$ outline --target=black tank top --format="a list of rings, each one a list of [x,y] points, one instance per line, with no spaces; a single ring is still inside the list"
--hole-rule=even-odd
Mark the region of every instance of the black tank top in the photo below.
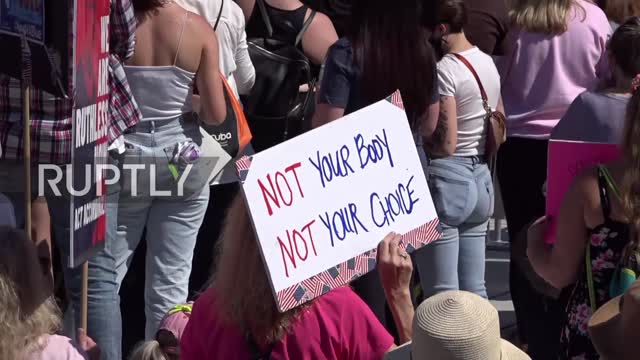
[[[284,10],[273,7],[264,1],[265,7],[273,28],[273,34],[272,38],[290,44],[294,44],[297,36],[303,26],[308,7],[303,5],[294,10]],[[268,36],[267,29],[262,17],[257,2],[253,10],[246,27],[247,38],[262,38]],[[297,46],[302,50],[302,43]]]

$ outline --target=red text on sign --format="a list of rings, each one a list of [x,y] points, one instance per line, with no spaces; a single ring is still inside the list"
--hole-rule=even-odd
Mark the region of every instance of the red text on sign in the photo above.
[[[293,174],[300,198],[304,198],[304,194],[301,187],[297,172],[297,170],[301,165],[300,161],[285,168],[284,173],[278,170],[273,177],[269,173],[266,178],[268,182],[267,186],[258,178],[258,184],[262,193],[268,213],[271,216],[274,212],[272,204],[279,208],[281,207],[281,203],[285,206],[290,206],[293,204],[294,196],[290,183],[291,176]]]
[[[289,262],[296,270],[298,259],[302,262],[306,261],[309,256],[309,243],[315,257],[317,254],[313,238],[311,228],[315,221],[314,219],[302,227],[300,231],[295,229],[286,231],[287,238],[285,243],[278,235],[277,239],[280,247],[286,277],[289,277]]]

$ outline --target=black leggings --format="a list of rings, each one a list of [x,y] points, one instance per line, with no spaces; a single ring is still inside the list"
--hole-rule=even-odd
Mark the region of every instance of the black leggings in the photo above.
[[[519,138],[510,138],[500,149],[498,156],[497,169],[510,240],[515,240],[528,224],[545,214],[545,199],[542,188],[547,176],[547,163],[548,141]],[[520,340],[529,345],[530,356],[535,360],[540,359],[557,359],[558,348],[563,310],[562,300],[556,301],[537,293],[530,285],[524,274],[512,259],[510,263],[510,289],[516,315]]]

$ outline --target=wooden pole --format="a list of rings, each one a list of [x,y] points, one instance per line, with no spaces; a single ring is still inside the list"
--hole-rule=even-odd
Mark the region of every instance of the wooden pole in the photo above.
[[[23,33],[21,44],[22,50],[20,56],[22,71],[21,77],[22,83],[21,89],[22,91],[22,115],[23,125],[22,153],[24,169],[24,230],[31,238],[31,116],[30,112],[31,100],[30,96],[31,88],[31,49],[27,40],[27,35]]]
[[[24,128],[23,135],[23,159],[25,183],[24,196],[24,206],[25,212],[24,216],[25,222],[25,232],[30,238],[32,233],[31,220],[31,161],[30,126],[30,86],[23,86],[23,121],[24,119],[23,128]]]
[[[88,262],[85,261],[82,265],[82,277],[81,282],[82,280],[81,301],[81,328],[87,331],[88,305]]]
[[[23,110],[23,159],[25,182],[24,200],[25,218],[25,231],[28,236],[31,237],[31,158],[30,123],[30,92],[32,76],[32,68],[30,47],[25,34],[23,32],[21,42],[21,71]]]

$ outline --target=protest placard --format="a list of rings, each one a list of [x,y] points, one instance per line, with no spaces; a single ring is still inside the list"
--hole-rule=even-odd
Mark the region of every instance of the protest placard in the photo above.
[[[0,32],[21,36],[24,34],[28,39],[42,43],[44,40],[44,0],[4,0],[0,2]]]
[[[614,160],[618,158],[620,154],[619,146],[615,144],[554,140],[550,140],[548,150],[548,160],[546,208],[546,216],[550,221],[545,240],[546,243],[551,244],[555,243],[556,223],[556,219],[564,197],[577,175],[586,168],[599,164],[603,164]]]
[[[104,246],[106,225],[105,209],[106,193],[104,170],[107,160],[109,88],[108,82],[109,72],[109,20],[110,4],[109,0],[76,0],[76,25],[74,75],[76,94],[75,107],[73,111],[72,167],[71,210],[71,230],[69,266],[74,267],[86,261]]]
[[[288,310],[362,276],[375,267],[377,244],[391,231],[403,234],[403,246],[409,252],[439,238],[438,220],[405,112],[389,100],[375,104],[252,156],[243,158],[237,162],[244,196],[250,212],[274,295],[280,311]]]
[[[74,23],[72,17],[74,6],[74,0],[58,0],[54,1],[34,0],[0,0],[0,46],[3,51],[3,55],[0,59],[0,73],[6,74],[17,79],[21,79],[25,67],[31,70],[31,84],[37,89],[46,91],[58,97],[64,97],[70,94],[72,80],[70,63],[73,58],[73,47],[70,34],[73,30]],[[23,54],[23,38],[27,41],[29,53],[28,60],[31,64],[26,64]]]

